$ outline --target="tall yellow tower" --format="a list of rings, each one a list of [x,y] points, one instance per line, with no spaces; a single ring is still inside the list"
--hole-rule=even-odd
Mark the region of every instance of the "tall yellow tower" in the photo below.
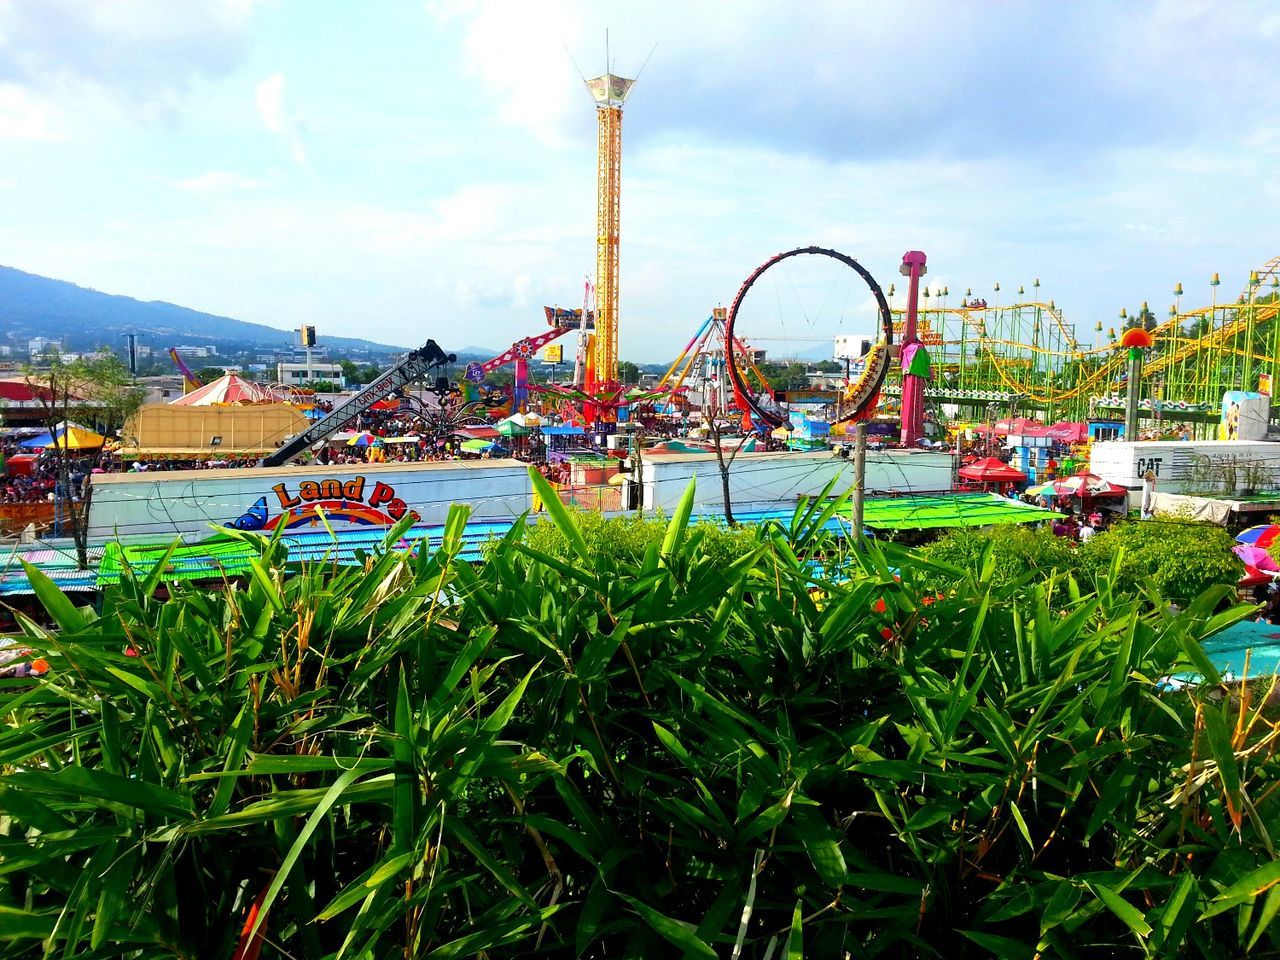
[[[598,140],[596,309],[593,366],[597,389],[615,389],[617,385],[618,344],[619,257],[621,165],[621,129],[623,105],[635,81],[607,73],[586,82],[597,108]]]

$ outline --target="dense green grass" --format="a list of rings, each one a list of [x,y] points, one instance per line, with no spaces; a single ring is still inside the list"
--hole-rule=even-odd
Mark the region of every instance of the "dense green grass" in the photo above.
[[[552,513],[564,550],[540,550],[519,526],[475,567],[455,561],[464,514],[456,512],[440,549],[414,556],[382,551],[360,568],[286,568],[269,540],[249,582],[215,591],[183,587],[157,600],[158,573],[112,591],[99,614],[74,606],[31,572],[59,630],[23,625],[54,671],[43,684],[7,683],[0,699],[0,957],[230,957],[254,901],[263,957],[990,957],[1238,956],[1280,948],[1272,923],[1280,903],[1274,722],[1243,690],[1162,691],[1158,678],[1191,667],[1215,679],[1197,640],[1243,611],[1211,615],[1223,592],[1212,591],[1173,616],[1157,593],[1124,585],[1120,561],[1096,575],[1091,593],[1060,574],[998,587],[989,554],[969,573],[890,548],[849,555],[847,582],[813,584],[808,557],[828,550],[817,508],[802,508],[789,526],[760,530],[730,559],[689,523],[688,497],[662,535],[625,558],[585,537],[567,512]],[[951,584],[940,598],[931,582],[944,574]]]

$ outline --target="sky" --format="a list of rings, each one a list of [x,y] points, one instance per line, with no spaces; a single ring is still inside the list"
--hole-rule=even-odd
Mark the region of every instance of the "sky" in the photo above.
[[[581,79],[605,71],[607,29],[613,71],[638,78],[623,118],[620,357],[643,363],[671,359],[715,305],[729,303],[745,277],[771,254],[798,246],[827,245],[854,257],[887,288],[906,250],[926,251],[930,285],[987,297],[1034,281],[1083,332],[1147,301],[1162,316],[1182,282],[1184,309],[1209,302],[1213,272],[1233,294],[1280,250],[1280,130],[1271,115],[1280,93],[1280,6],[1265,2],[834,2],[579,2],[575,0],[197,0],[0,0],[0,263],[96,288],[287,328],[310,322],[326,333],[412,346],[432,337],[447,347],[500,347],[544,329],[543,304],[578,305],[595,261],[595,112]]]

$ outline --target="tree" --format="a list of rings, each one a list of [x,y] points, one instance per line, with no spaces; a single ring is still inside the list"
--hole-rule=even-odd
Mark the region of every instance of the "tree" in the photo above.
[[[730,527],[736,526],[736,521],[733,516],[732,509],[729,477],[732,464],[750,436],[745,432],[736,438],[738,442],[726,460],[725,453],[722,444],[722,427],[713,416],[707,422],[717,458],[717,463],[721,478],[723,503],[726,521]],[[732,437],[723,437],[723,439],[736,439]]]
[[[762,366],[762,371],[772,387],[777,390],[803,389],[809,386],[809,378],[804,364],[794,362],[784,363],[767,363]]]
[[[359,370],[356,382],[367,385],[375,381],[383,372],[377,365],[369,364]],[[346,375],[344,367],[344,376]]]
[[[641,375],[641,371],[637,364],[627,361],[623,361],[618,364],[618,379],[620,384],[625,385],[633,385],[638,383]]]
[[[342,370],[343,376],[348,383],[361,383],[360,376],[361,367],[353,361],[349,359],[340,359],[338,363]]]
[[[59,429],[76,420],[92,426],[105,437],[118,430],[141,405],[146,393],[133,381],[125,365],[114,354],[102,358],[77,360],[66,364],[57,361],[45,370],[28,369],[26,378],[39,402],[42,425],[55,439],[54,446],[45,449],[54,465],[56,517],[60,523],[65,518],[75,545],[78,566],[83,570],[88,568],[88,517],[93,488],[88,478],[101,457],[102,449],[72,449],[59,435]]]
[[[1148,304],[1144,302],[1142,308],[1129,319],[1125,326],[1126,330],[1131,328],[1140,327],[1149,331],[1154,330],[1158,323],[1156,316],[1153,311],[1150,310]]]
[[[816,365],[816,369],[822,373],[838,373],[843,371],[844,367],[840,362],[833,360],[823,360]]]
[[[225,369],[214,366],[206,366],[195,371],[197,378],[204,384],[209,384],[217,380],[226,375]]]
[[[336,383],[326,380],[315,380],[307,382],[304,386],[315,391],[317,393],[338,393],[340,389]]]

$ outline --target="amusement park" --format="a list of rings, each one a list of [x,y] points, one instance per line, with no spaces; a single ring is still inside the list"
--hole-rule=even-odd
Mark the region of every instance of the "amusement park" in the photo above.
[[[657,320],[630,313],[623,271],[623,113],[635,86],[608,66],[584,83],[594,111],[594,245],[575,252],[595,267],[582,284],[514,306],[501,342],[474,349],[466,320],[426,321],[377,363],[329,348],[309,318],[272,364],[196,369],[206,355],[166,327],[162,377],[139,376],[135,334],[112,327],[113,348],[72,355],[41,341],[0,383],[0,957],[438,958],[773,957],[1263,957],[1280,953],[1280,437],[1280,258],[1232,264],[1096,318],[1027,263],[1021,282],[956,281],[955,252],[922,231],[918,249],[858,242],[856,230],[750,254],[728,284],[699,275],[698,303],[676,304],[679,352],[658,343]],[[258,88],[264,123],[305,169],[300,111],[290,129],[279,73]],[[196,184],[268,190],[228,175]]]

